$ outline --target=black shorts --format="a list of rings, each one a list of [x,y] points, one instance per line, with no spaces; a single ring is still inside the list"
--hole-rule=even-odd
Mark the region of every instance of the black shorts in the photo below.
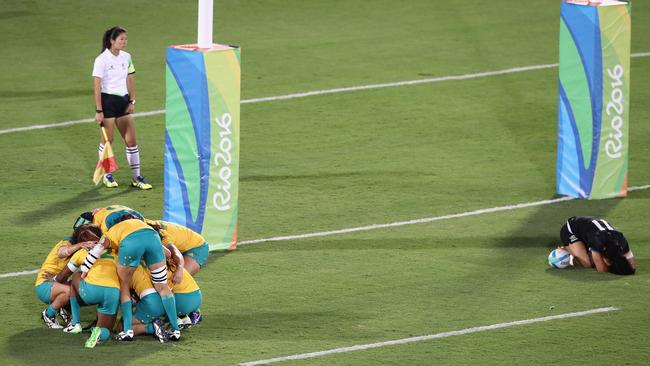
[[[129,101],[129,95],[120,96],[111,94],[101,93],[102,107],[104,118],[118,118],[127,115],[126,109],[127,109]]]
[[[560,236],[561,242],[563,246],[567,246],[574,243],[578,241],[583,241],[575,235],[570,233],[568,229],[566,222],[562,227],[560,231]]]

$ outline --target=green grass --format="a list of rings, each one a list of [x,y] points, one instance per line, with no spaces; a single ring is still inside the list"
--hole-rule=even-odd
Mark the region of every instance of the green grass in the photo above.
[[[203,325],[185,332],[181,343],[162,345],[147,337],[125,346],[112,341],[91,351],[83,350],[83,338],[44,329],[37,316],[43,307],[33,294],[33,275],[0,279],[1,316],[0,357],[6,365],[114,363],[125,364],[231,364],[616,305],[622,311],[286,363],[335,365],[434,364],[646,364],[650,321],[647,310],[650,260],[645,221],[650,191],[632,191],[626,200],[578,201],[367,232],[244,246],[231,253],[214,254],[197,278],[205,296]],[[242,105],[239,240],[298,234],[429,217],[554,198],[557,121],[557,68],[501,76],[319,96],[301,99]],[[242,46],[242,99],[314,90],[462,74],[557,62],[559,11],[557,1],[484,2],[374,1],[216,1],[215,41]],[[129,46],[137,71],[138,112],[164,109],[164,49],[167,45],[195,42],[196,2],[158,1],[116,1],[104,4],[76,1],[0,1],[0,31],[5,35],[0,60],[0,129],[92,117],[91,68],[103,30],[117,23],[129,29]],[[0,135],[0,203],[0,246],[5,259],[0,265],[0,273],[37,269],[54,242],[66,234],[79,211],[113,203],[126,204],[155,219],[161,215],[163,200],[163,115],[136,119],[144,172],[156,188],[148,193],[126,188],[129,172],[123,169],[116,176],[122,187],[111,191],[92,186],[91,176],[96,160],[96,126],[88,124]],[[603,215],[626,233],[641,268],[631,279],[579,270],[553,271],[544,263],[546,254],[557,243],[559,227],[569,215]],[[649,101],[650,57],[632,59],[629,185],[650,185]],[[634,3],[632,52],[650,52],[650,5]],[[113,146],[121,166],[126,167],[121,140]],[[84,310],[83,321],[91,320],[92,310]]]

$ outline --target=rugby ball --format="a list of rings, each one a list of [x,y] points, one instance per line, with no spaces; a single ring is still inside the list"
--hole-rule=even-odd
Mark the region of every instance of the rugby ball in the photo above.
[[[548,257],[548,261],[549,265],[555,268],[561,269],[566,268],[570,266],[570,258],[571,256],[569,252],[562,248],[559,248],[552,250]]]

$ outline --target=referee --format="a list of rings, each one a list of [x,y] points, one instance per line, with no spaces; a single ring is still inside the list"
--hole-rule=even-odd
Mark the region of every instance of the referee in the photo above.
[[[117,26],[109,29],[103,34],[102,51],[95,59],[92,75],[94,79],[94,93],[96,108],[95,120],[99,125],[104,124],[108,138],[112,144],[114,127],[116,126],[124,140],[126,148],[126,157],[132,171],[132,186],[140,189],[147,190],[153,188],[140,173],[140,156],[136,138],[136,133],[133,115],[136,102],[135,96],[134,77],[135,70],[130,54],[122,50],[127,46],[128,37],[126,29]],[[107,188],[113,188],[119,186],[111,173],[104,175],[102,182]],[[104,147],[104,137],[100,135],[99,152],[100,160]]]

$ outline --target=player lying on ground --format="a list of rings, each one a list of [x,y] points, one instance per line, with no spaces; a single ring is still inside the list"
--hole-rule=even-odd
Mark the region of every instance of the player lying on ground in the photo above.
[[[144,222],[144,218],[140,213],[125,206],[110,206],[105,208],[97,209],[92,212],[94,223],[100,225],[103,235],[100,245],[93,248],[90,252],[81,268],[83,272],[87,272],[93,265],[104,249],[111,248],[118,253],[118,275],[120,282],[120,306],[123,316],[123,330],[115,337],[119,340],[129,341],[133,339],[134,333],[132,327],[132,310],[130,290],[133,273],[143,258],[151,274],[154,287],[161,296],[165,312],[169,317],[172,330],[170,339],[179,341],[181,332],[176,319],[176,306],[173,294],[167,283],[167,269],[163,247],[158,234]]]
[[[181,225],[160,220],[155,221],[151,220],[145,220],[149,225],[160,234],[162,243],[166,246],[173,243],[180,251],[184,258],[184,267],[191,275],[195,275],[207,261],[209,254],[209,245],[203,237],[198,233],[186,227]]]
[[[573,266],[590,268],[595,267],[598,272],[609,272],[621,275],[631,275],[635,273],[636,263],[634,256],[624,235],[605,220],[595,217],[570,217],[560,230],[561,242],[572,255]]]
[[[66,324],[69,320],[69,316],[64,307],[68,304],[70,295],[70,289],[67,283],[59,283],[54,281],[53,277],[63,269],[66,265],[70,256],[80,249],[85,248],[90,249],[96,244],[79,237],[79,233],[76,229],[71,237],[67,237],[60,241],[53,247],[43,263],[36,277],[35,286],[35,291],[38,298],[48,306],[42,313],[41,316],[44,322],[49,328],[58,329],[64,328],[58,322],[56,318],[58,312],[61,316]]]

